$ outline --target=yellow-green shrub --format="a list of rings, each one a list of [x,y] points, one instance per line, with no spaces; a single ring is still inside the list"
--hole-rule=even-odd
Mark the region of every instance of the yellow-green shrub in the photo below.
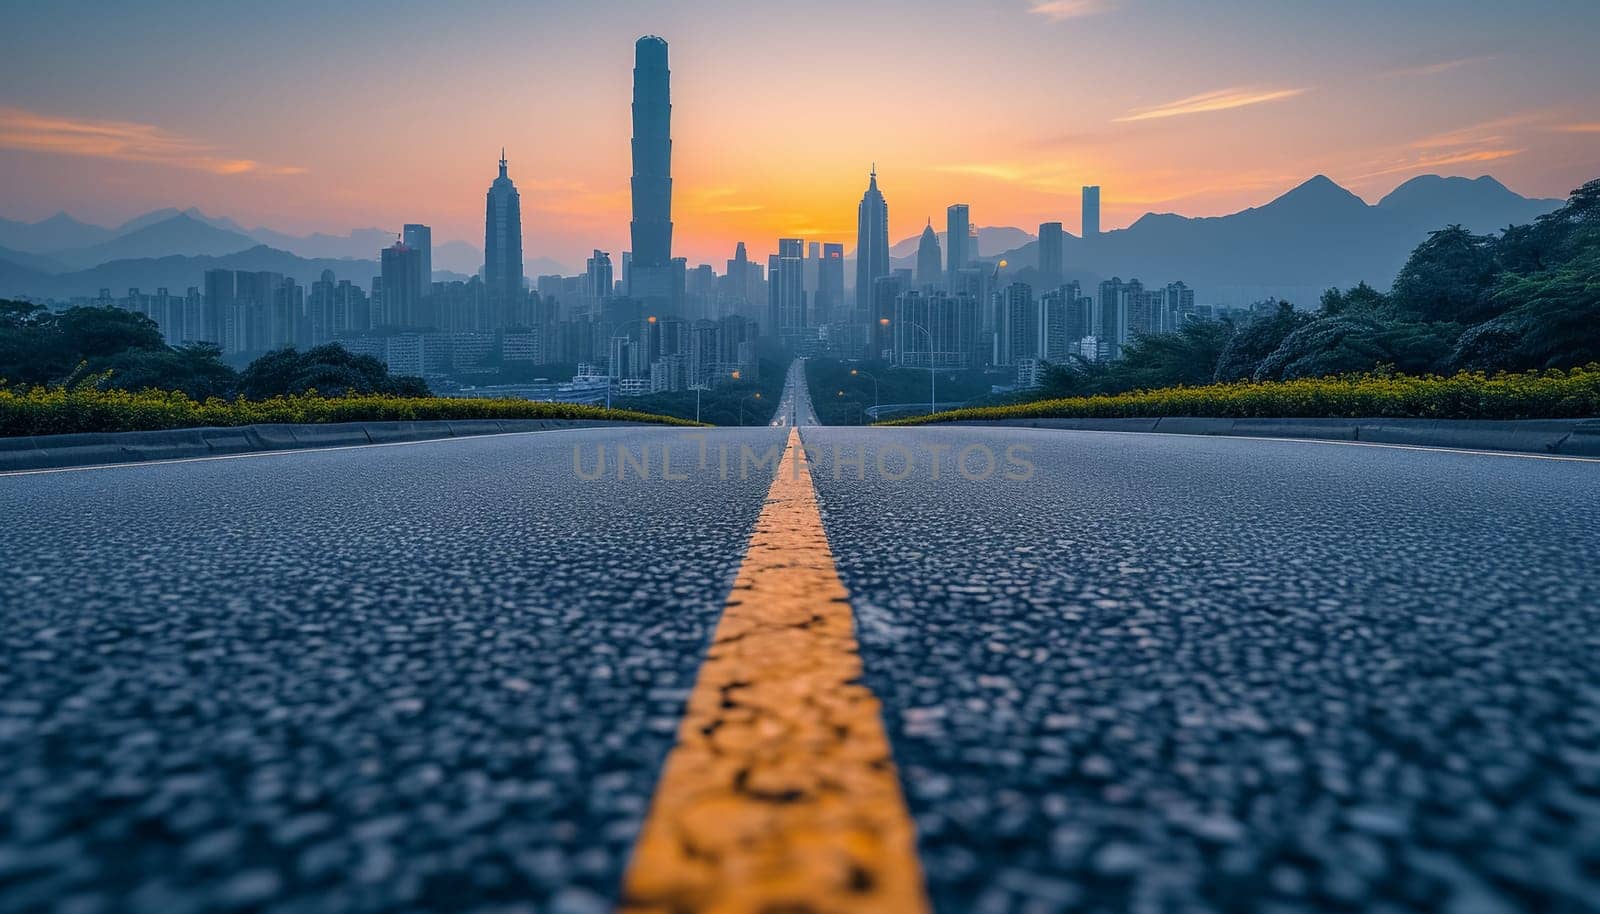
[[[507,399],[409,398],[369,395],[332,398],[311,394],[272,398],[263,401],[210,399],[199,402],[180,392],[149,390],[135,392],[87,388],[37,387],[16,390],[0,387],[0,436],[41,435],[87,432],[139,431],[211,426],[233,426],[263,423],[332,423],[337,422],[496,419],[542,419],[634,421],[693,426],[685,420],[625,410],[611,410],[587,405]]]
[[[1120,394],[1045,400],[995,407],[962,409],[895,420],[882,424],[907,425],[947,421],[1040,418],[1123,418],[1172,416],[1241,418],[1292,417],[1486,419],[1578,418],[1600,416],[1600,364],[1583,368],[1488,375],[1464,372],[1450,377],[1373,374],[1286,381],[1246,382],[1132,391]]]

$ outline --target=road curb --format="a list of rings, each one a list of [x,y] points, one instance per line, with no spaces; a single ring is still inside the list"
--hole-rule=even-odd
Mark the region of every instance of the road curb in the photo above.
[[[312,448],[351,446],[577,428],[639,426],[650,423],[600,420],[454,420],[301,424],[269,424],[113,433],[88,433],[0,438],[0,472],[153,461]]]
[[[1153,432],[1196,435],[1352,441],[1430,447],[1600,457],[1600,418],[1544,420],[1454,420],[1371,418],[1242,418],[1162,417],[1154,418],[1053,418],[957,421],[949,425],[1013,427],[1094,431]]]

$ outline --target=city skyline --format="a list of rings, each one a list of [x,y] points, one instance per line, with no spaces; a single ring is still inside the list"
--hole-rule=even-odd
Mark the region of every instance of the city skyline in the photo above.
[[[219,26],[206,13],[156,4],[112,29],[91,3],[69,28],[20,9],[29,43],[4,47],[9,91],[0,102],[0,165],[19,178],[0,216],[35,220],[61,210],[108,223],[160,206],[193,206],[246,223],[301,233],[429,223],[440,241],[478,237],[484,161],[505,144],[522,180],[526,258],[550,257],[574,267],[593,249],[628,250],[628,46],[639,34],[661,33],[677,48],[677,251],[694,263],[720,263],[740,239],[759,257],[781,236],[854,243],[849,216],[863,171],[875,159],[895,200],[889,238],[902,241],[954,201],[968,202],[978,225],[1080,224],[1079,188],[1105,186],[1103,229],[1121,228],[1148,210],[1211,216],[1263,203],[1314,173],[1326,173],[1370,201],[1414,174],[1495,175],[1528,196],[1561,196],[1599,167],[1597,79],[1570,50],[1596,11],[1576,3],[1545,3],[1556,15],[1530,17],[1484,5],[1425,3],[1367,30],[1323,13],[1226,7],[1210,22],[1168,23],[1147,3],[1019,3],[987,10],[960,4],[892,5],[858,13],[881,53],[877,84],[889,91],[915,77],[961,116],[949,130],[904,91],[878,106],[829,106],[844,77],[794,54],[771,54],[771,31],[803,38],[826,26],[828,16],[757,29],[756,14],[707,2],[616,17],[553,3],[532,16],[485,8],[440,38],[434,57],[460,55],[459,66],[374,81],[313,57],[328,37],[298,30],[283,33],[292,50],[218,74],[215,87],[176,91],[184,61],[203,70],[227,50],[191,39],[147,60],[123,59],[115,80],[91,54],[71,74],[48,70],[48,56],[91,50],[113,39],[151,40],[178,21],[202,38]],[[963,30],[1010,48],[1007,65],[946,74],[933,55],[957,52]],[[532,35],[548,53],[528,55],[474,97],[464,86],[507,38]],[[375,28],[401,39],[437,24],[439,12],[402,5]],[[938,26],[920,46],[892,28],[898,14],[937,10]],[[281,91],[267,97],[237,89],[263,64],[282,64]],[[227,20],[269,36],[292,26],[234,11]],[[1148,54],[1106,56],[1106,46],[1166,52],[1169,67],[1133,67]],[[698,26],[714,15],[744,42],[713,38]],[[1063,47],[1083,48],[1081,66],[1044,65]],[[1327,61],[1293,53],[1315,39],[1340,52]],[[839,34],[833,56],[859,52],[865,37]],[[775,94],[754,89],[773,78],[808,91]],[[343,123],[371,141],[329,144]],[[413,108],[390,103],[394,90],[410,90]],[[1364,104],[1360,123],[1334,115]],[[327,85],[309,95],[313,73]]]

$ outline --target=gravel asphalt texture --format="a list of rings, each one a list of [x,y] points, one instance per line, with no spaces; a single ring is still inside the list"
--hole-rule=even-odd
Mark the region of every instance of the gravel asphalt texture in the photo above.
[[[0,478],[0,850],[0,911],[167,914],[207,911],[481,911],[595,914],[607,911],[771,476],[700,474],[675,482],[615,479],[616,447],[638,454],[671,443],[675,465],[697,453],[683,431],[624,429],[460,439],[399,446]],[[780,429],[714,431],[715,441],[759,450],[783,445]],[[599,444],[608,447],[608,478],[587,483],[574,475],[572,446],[580,441],[583,470],[593,473]]]
[[[876,693],[916,827],[931,898],[940,914],[1046,914],[1070,911],[1588,912],[1600,906],[1600,464],[1290,442],[1010,429],[804,429],[829,542],[853,602],[867,685]],[[739,447],[780,448],[787,428],[714,430],[707,440],[733,449],[732,473],[693,469],[694,431],[641,428],[548,433],[0,478],[0,913],[425,911],[594,914],[608,910],[771,474],[739,474]],[[615,453],[669,445],[686,480],[616,480]],[[996,477],[969,481],[952,462],[969,443],[994,449]],[[604,480],[583,481],[572,464],[574,443],[588,472],[602,443],[611,457]],[[866,453],[865,479],[832,461],[834,446]],[[1030,479],[1004,480],[1007,446],[1034,466]]]
[[[950,428],[921,430],[805,429],[825,525],[856,612],[867,685],[877,693],[916,823],[931,896],[939,912],[1390,911],[1600,911],[1600,464],[1291,442],[1083,432]],[[954,462],[969,444],[996,450],[996,477],[966,480]],[[1035,466],[1031,480],[1002,480],[1009,445]],[[834,453],[866,456],[865,480],[843,459],[834,470]],[[966,454],[969,476],[986,468],[981,449]],[[935,482],[932,447],[944,452]]]

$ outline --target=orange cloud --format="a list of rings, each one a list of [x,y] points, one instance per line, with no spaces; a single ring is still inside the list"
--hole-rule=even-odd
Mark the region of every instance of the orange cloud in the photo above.
[[[1576,123],[1559,125],[1553,128],[1556,132],[1585,134],[1594,133],[1600,133],[1600,122],[1588,122],[1586,123]]]
[[[1135,110],[1121,117],[1113,118],[1114,122],[1129,122],[1219,111],[1265,103],[1297,96],[1307,92],[1306,88],[1263,89],[1241,87],[1213,91],[1196,95],[1155,106]]]
[[[85,120],[39,114],[16,108],[0,108],[0,148],[146,163],[203,171],[219,175],[255,174],[268,175],[293,175],[305,173],[306,169],[292,166],[275,166],[248,159],[224,157],[216,154],[215,147],[196,140],[167,132],[156,126],[134,122]]]
[[[1115,5],[1108,0],[1031,0],[1030,13],[1043,16],[1055,22],[1095,15],[1110,11]]]
[[[1427,169],[1451,165],[1497,161],[1519,155],[1527,150],[1519,148],[1501,148],[1464,151],[1422,156],[1407,162],[1360,175],[1356,180],[1362,180],[1416,170]]]

